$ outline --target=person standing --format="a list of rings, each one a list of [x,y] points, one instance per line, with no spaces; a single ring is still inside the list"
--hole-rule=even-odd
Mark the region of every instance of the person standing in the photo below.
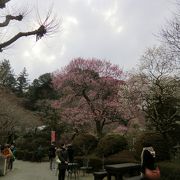
[[[69,144],[67,148],[68,157],[68,161],[69,163],[73,163],[74,161],[74,150],[72,144]]]
[[[38,147],[36,154],[37,156],[37,161],[40,162],[42,161],[43,153],[43,149],[41,145]]]
[[[61,163],[59,163],[58,168],[59,169],[58,180],[65,180],[65,176],[66,170],[68,166],[68,156],[65,144],[61,144],[60,151],[58,155],[59,159]]]
[[[144,143],[144,145],[141,155],[141,166],[142,180],[155,180],[160,179],[160,173],[159,169],[156,164],[155,161],[156,154],[154,150],[154,149],[151,144],[147,143]]]
[[[11,159],[13,156],[13,154],[10,148],[10,146],[11,145],[7,144],[3,147],[2,152],[2,154],[6,157],[7,161],[7,169],[10,169],[11,171],[12,164],[10,163],[12,163]]]
[[[55,160],[56,164],[56,170],[55,174],[57,177],[59,169],[59,165],[61,162],[59,158],[60,154],[60,148],[57,148],[56,151],[56,156]]]
[[[16,149],[15,144],[11,144],[10,149],[12,153],[12,156],[10,157],[9,168],[11,170],[12,170],[14,161],[15,161],[16,153]]]
[[[55,142],[52,142],[51,147],[50,145],[48,156],[49,156],[50,166],[50,170],[56,169],[55,168],[55,164],[56,150]]]

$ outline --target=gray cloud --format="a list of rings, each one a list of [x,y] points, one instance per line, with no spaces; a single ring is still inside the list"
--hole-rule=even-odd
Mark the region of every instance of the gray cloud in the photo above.
[[[51,38],[48,37],[43,39],[36,43],[34,37],[29,38],[24,38],[15,43],[10,49],[1,54],[1,59],[4,58],[9,59],[16,73],[19,73],[25,66],[29,73],[31,80],[46,72],[51,72],[60,68],[66,65],[74,58],[79,57],[90,58],[94,57],[108,60],[115,64],[117,64],[125,69],[129,69],[133,67],[137,64],[138,60],[146,48],[158,43],[153,34],[156,34],[164,24],[167,18],[170,18],[174,9],[174,4],[169,0],[104,0],[53,0],[46,0],[46,4],[44,0],[33,0],[30,2],[27,0],[21,0],[23,7],[33,7],[38,5],[39,14],[45,17],[45,15],[51,4],[54,4],[53,9],[60,21],[60,31]],[[36,9],[32,8],[33,16],[28,15],[25,19],[27,23],[20,25],[20,28],[16,28],[16,31],[30,28],[30,30],[34,28],[37,17]],[[10,7],[15,7],[15,4],[19,4],[20,0],[11,0]]]

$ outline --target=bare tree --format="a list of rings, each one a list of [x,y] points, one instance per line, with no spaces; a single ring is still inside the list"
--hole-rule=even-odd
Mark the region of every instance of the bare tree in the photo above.
[[[27,130],[28,129],[32,129],[36,127],[40,124],[40,118],[29,111],[23,108],[20,101],[14,94],[10,93],[6,88],[0,87],[0,143],[4,143],[7,142],[9,137],[14,134],[14,132],[18,130],[19,131],[23,132]]]
[[[155,130],[159,132],[166,138],[168,134],[172,132],[177,122],[179,117],[178,113],[179,109],[179,99],[178,95],[179,87],[179,81],[176,75],[176,70],[173,63],[174,55],[167,53],[166,49],[162,47],[156,47],[152,48],[149,48],[142,57],[142,60],[140,68],[140,76],[142,77],[144,84],[143,82],[145,88],[140,88],[146,90],[142,92],[142,99],[143,97],[142,106],[142,110],[146,113],[147,121]]]
[[[180,55],[180,19],[179,19],[180,17],[175,17],[175,18],[168,22],[168,23],[167,27],[163,28],[161,31],[161,36],[163,40],[163,42],[165,42],[167,44],[171,51],[172,52],[177,54]]]
[[[55,18],[56,17],[52,17],[52,10],[51,8],[49,12],[48,12],[44,21],[39,20],[39,26],[38,28],[31,31],[23,32],[19,32],[12,37],[7,40],[3,42],[0,42],[0,52],[1,52],[6,48],[22,37],[32,36],[36,36],[36,41],[40,39],[44,36],[49,34],[50,33],[54,32],[58,27],[58,24]],[[16,16],[9,14],[5,16],[5,20],[2,22],[0,22],[0,28],[7,27],[10,23],[12,21],[22,21],[25,15],[25,13],[20,13]],[[11,0],[0,0],[0,9],[6,8],[6,4]]]
[[[149,130],[154,130],[160,133],[168,140],[169,134],[170,136],[179,122],[180,99],[179,94],[180,87],[179,80],[177,74],[176,64],[174,60],[174,55],[169,52],[166,48],[161,46],[159,47],[148,48],[147,50],[141,58],[141,62],[140,64],[139,71],[133,73],[126,82],[124,88],[120,92],[124,100],[123,105],[128,108],[129,114],[136,115],[140,112],[144,112],[143,115],[145,115],[146,125]]]
[[[167,23],[160,31],[160,37],[161,41],[165,44],[172,54],[176,55],[176,57],[175,59],[178,66],[179,68],[180,60],[180,28],[180,1],[178,0],[177,1],[177,13],[176,11],[173,15],[173,18],[167,21]]]

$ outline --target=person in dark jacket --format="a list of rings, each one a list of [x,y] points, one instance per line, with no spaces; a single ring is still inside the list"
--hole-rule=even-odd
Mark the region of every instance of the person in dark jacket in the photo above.
[[[50,146],[48,155],[49,157],[50,164],[50,168],[51,170],[55,169],[55,163],[56,151],[56,147],[54,142],[52,142],[51,146]]]
[[[12,143],[10,147],[10,149],[12,153],[12,155],[10,159],[9,165],[9,169],[12,170],[13,168],[13,164],[15,160],[16,154],[16,149],[15,144]]]
[[[66,170],[68,166],[68,155],[65,144],[61,144],[60,150],[58,155],[59,159],[61,162],[60,164],[59,162],[58,169],[59,169],[58,180],[65,180],[65,176]]]
[[[69,163],[73,163],[74,161],[74,149],[72,145],[73,144],[69,144],[67,148],[68,157],[68,161]]]
[[[151,170],[155,170],[156,168],[155,157],[156,155],[154,150],[151,144],[147,143],[143,143],[145,144],[142,146],[144,146],[141,154],[141,166],[142,180],[146,180],[147,178],[145,176],[145,170],[147,169]]]

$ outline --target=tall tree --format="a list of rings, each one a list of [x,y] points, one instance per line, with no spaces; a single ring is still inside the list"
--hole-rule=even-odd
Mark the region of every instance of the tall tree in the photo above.
[[[36,102],[38,102],[40,100],[52,99],[56,99],[58,96],[57,92],[54,89],[52,83],[52,78],[51,73],[46,73],[38,77],[38,79],[34,79],[34,80],[31,85],[30,85],[27,93],[27,97],[29,101],[28,106],[30,108],[34,110],[36,110]]]
[[[0,86],[6,87],[14,91],[15,90],[16,82],[15,76],[11,67],[9,60],[4,60],[0,62]]]
[[[141,73],[140,74],[141,78],[143,81],[144,86],[141,90],[142,98],[142,107],[146,115],[149,124],[153,127],[159,132],[166,138],[173,130],[176,125],[177,121],[179,121],[179,117],[178,113],[180,100],[178,95],[179,89],[179,81],[176,76],[177,71],[173,64],[174,60],[174,55],[167,53],[166,49],[162,47],[153,48],[149,48],[142,57],[142,60],[140,68]]]
[[[32,110],[36,111],[37,114],[40,115],[41,118],[43,123],[51,130],[53,130],[57,131],[57,135],[62,132],[64,128],[64,124],[61,121],[61,119],[59,111],[55,108],[52,107],[51,104],[52,99],[57,99],[58,95],[56,91],[54,89],[52,83],[52,77],[51,73],[46,73],[42,75],[41,75],[36,79],[35,79],[29,87],[27,94],[27,98],[28,100],[26,103],[26,107]]]
[[[40,21],[39,25],[40,26],[32,31],[23,32],[19,32],[12,37],[8,39],[3,42],[0,43],[0,52],[1,52],[6,48],[10,46],[12,44],[19,39],[23,37],[32,36],[36,36],[36,41],[42,38],[43,36],[53,32],[57,29],[58,25],[59,24],[54,21],[56,21],[55,18],[51,18],[51,9],[47,14],[47,15],[44,21]],[[15,15],[8,14],[5,16],[5,20],[4,21],[0,23],[0,28],[7,28],[11,22],[12,21],[21,21],[23,20],[26,13],[22,12],[21,14],[21,12],[14,16]],[[0,0],[0,9],[6,8],[6,4],[11,0]]]
[[[124,101],[123,105],[127,108],[129,108],[129,114],[137,115],[138,112],[144,112],[146,119],[146,124],[149,129],[154,130],[162,134],[166,139],[173,131],[179,120],[179,113],[180,97],[179,90],[180,84],[177,75],[176,63],[174,60],[174,55],[170,53],[164,47],[160,46],[147,49],[147,50],[142,57],[139,69],[136,73],[131,74],[130,78],[126,81],[125,85],[121,88],[120,95],[124,97]]]
[[[119,110],[118,97],[118,88],[123,82],[123,72],[117,65],[113,65],[109,62],[96,59],[90,59],[86,60],[81,58],[76,59],[71,61],[70,64],[63,69],[55,73],[53,81],[55,89],[57,89],[62,95],[60,99],[54,103],[54,106],[60,106],[62,110],[62,119],[67,122],[71,123],[73,125],[78,127],[82,127],[88,124],[88,128],[95,127],[97,135],[101,137],[105,126],[114,122],[124,123],[125,125],[126,121],[121,117],[121,113]]]
[[[18,76],[16,80],[16,91],[19,96],[23,96],[24,94],[27,90],[29,85],[28,80],[28,76],[26,68],[23,69],[23,70]]]
[[[59,109],[55,108],[52,107],[51,104],[52,103],[51,100],[45,99],[43,100],[38,100],[36,103],[36,111],[39,116],[40,116],[43,123],[44,124],[46,125],[47,129],[56,131],[57,136],[58,135],[64,131],[65,127],[66,127],[64,122],[62,121],[61,120],[61,115],[59,111]]]
[[[144,82],[142,78],[139,74],[134,72],[135,73],[128,73],[126,77],[126,79],[124,85],[119,88],[119,99],[122,111],[124,117],[129,120],[129,124],[131,127],[132,123],[135,127],[144,128],[144,114],[141,107],[142,101],[143,103],[142,93],[141,93],[144,89]],[[137,122],[133,121],[137,118]]]
[[[179,0],[177,0],[177,12],[173,14],[173,17],[167,22],[166,26],[163,27],[160,32],[160,40],[167,46],[169,51],[175,56],[174,61],[176,61],[176,62],[179,69],[180,61],[180,5]],[[176,66],[175,68],[177,68]]]
[[[46,73],[38,77],[38,79],[34,79],[34,80],[29,89],[29,95],[30,99],[34,100],[37,101],[35,100],[50,99],[54,99],[56,97],[56,93],[53,88],[52,81],[51,73]]]

